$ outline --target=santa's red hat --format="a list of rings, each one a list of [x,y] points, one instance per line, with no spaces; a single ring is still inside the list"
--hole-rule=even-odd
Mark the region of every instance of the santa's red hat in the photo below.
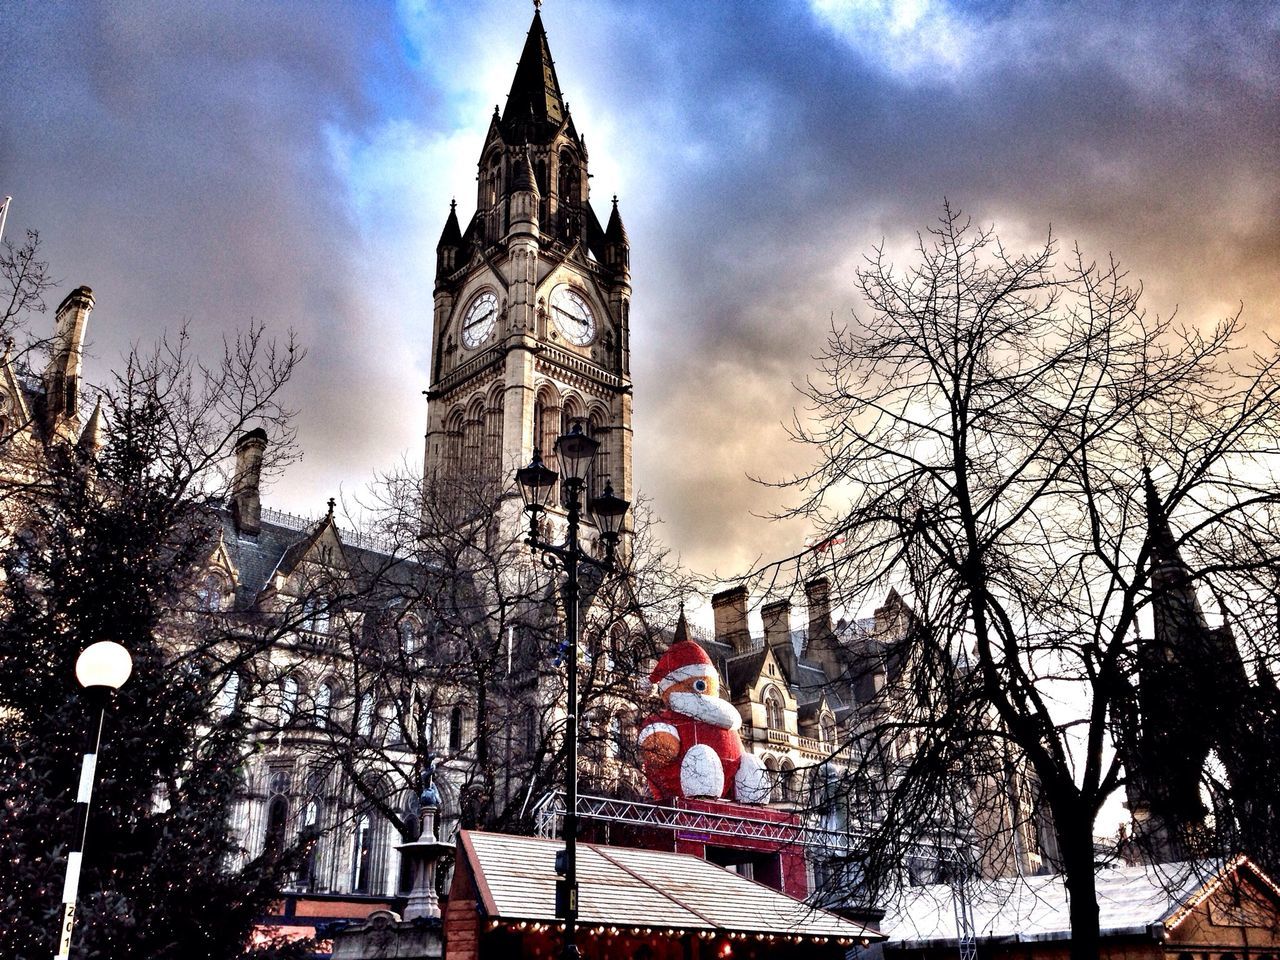
[[[673,685],[687,679],[698,677],[717,677],[716,669],[706,651],[697,643],[688,639],[686,623],[682,609],[672,644],[658,661],[649,678],[651,682],[659,685],[660,690],[664,692]]]

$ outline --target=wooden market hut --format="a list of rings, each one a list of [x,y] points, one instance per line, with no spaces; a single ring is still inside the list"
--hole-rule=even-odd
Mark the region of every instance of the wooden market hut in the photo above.
[[[841,960],[852,945],[881,941],[878,931],[811,906],[691,854],[582,843],[578,845],[579,943],[584,960],[625,957],[641,960],[710,960],[714,958],[800,960]],[[505,960],[516,957],[550,960],[561,953],[562,926],[555,913],[555,857],[561,841],[465,830],[459,834],[457,860],[444,921],[446,956],[451,960]]]
[[[1280,890],[1253,862],[1242,856],[1216,868],[1194,863],[1170,863],[1100,870],[1096,879],[1101,932],[1100,957],[1106,960],[1280,960]],[[1067,894],[1060,874],[974,882],[967,890],[978,956],[1003,960],[1063,960],[1068,956],[1071,936]],[[945,884],[912,888],[900,901],[890,904],[881,929],[889,936],[883,947],[885,960],[953,960],[959,945],[955,892]]]

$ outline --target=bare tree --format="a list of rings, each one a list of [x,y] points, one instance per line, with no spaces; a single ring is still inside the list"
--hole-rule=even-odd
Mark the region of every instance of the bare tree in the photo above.
[[[900,777],[890,778],[881,804],[897,813],[881,820],[900,853],[921,842],[920,830],[944,822],[957,777],[998,777],[1007,763],[1025,771],[1056,832],[1058,861],[1071,897],[1072,957],[1097,956],[1099,930],[1094,881],[1094,823],[1103,804],[1124,782],[1125,768],[1112,744],[1139,710],[1139,669],[1151,615],[1162,594],[1151,534],[1152,511],[1181,524],[1176,544],[1192,585],[1217,585],[1236,610],[1270,598],[1265,580],[1275,570],[1277,515],[1275,423],[1280,412],[1280,355],[1272,341],[1261,354],[1243,349],[1238,315],[1201,332],[1149,317],[1116,261],[1092,262],[1077,248],[1062,256],[1053,237],[1028,255],[1009,252],[990,229],[977,229],[948,206],[937,226],[919,240],[914,265],[899,271],[879,247],[856,276],[869,310],[852,328],[834,329],[820,358],[821,374],[803,389],[810,408],[792,431],[816,456],[815,466],[784,484],[800,495],[789,515],[809,518],[823,534],[825,549],[805,562],[825,568],[847,609],[860,610],[896,587],[911,608],[912,627],[874,652],[883,664],[899,663],[912,690],[897,725],[881,729],[870,742],[910,740]],[[870,760],[854,757],[850,768],[865,771]],[[1143,490],[1147,469],[1159,494]]]

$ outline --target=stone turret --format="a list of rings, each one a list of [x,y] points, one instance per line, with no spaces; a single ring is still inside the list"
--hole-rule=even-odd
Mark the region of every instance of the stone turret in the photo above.
[[[746,652],[750,648],[751,641],[747,618],[747,588],[743,585],[715,594],[712,598],[716,639],[733,647],[736,653]]]

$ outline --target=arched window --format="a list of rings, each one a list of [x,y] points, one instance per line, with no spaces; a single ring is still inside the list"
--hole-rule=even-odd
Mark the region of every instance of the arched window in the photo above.
[[[781,785],[778,773],[778,767],[776,759],[771,756],[765,756],[763,763],[767,773],[767,779],[770,786],[770,802],[779,802],[781,798]]]
[[[784,703],[781,696],[774,687],[769,687],[765,693],[764,702],[767,727],[772,730],[781,730],[785,729],[784,714]]]
[[[352,889],[358,893],[370,893],[373,879],[374,834],[372,819],[368,813],[363,813],[356,819],[353,840],[353,856]]]
[[[226,596],[229,592],[227,581],[220,573],[210,572],[203,577],[197,592],[199,608],[205,612],[217,612],[223,609]]]
[[[412,656],[419,651],[421,644],[421,624],[413,617],[406,616],[401,618],[397,625],[400,647],[405,656]]]
[[[551,469],[558,470],[555,452],[555,442],[560,434],[561,418],[560,399],[554,388],[546,385],[538,394],[535,404],[535,442],[541,453],[544,463]],[[553,502],[559,497],[553,494]]]
[[[605,745],[606,755],[609,759],[618,759],[622,752],[623,728],[621,717],[615,714],[609,718],[607,737]]]
[[[331,720],[334,692],[332,684],[326,680],[317,688],[314,700],[314,709],[313,713],[316,726],[327,729]]]
[[[298,840],[305,851],[304,858],[299,866],[297,877],[298,884],[313,892],[319,886],[317,872],[318,852],[322,812],[321,802],[317,796],[311,795],[303,805],[299,821]]]
[[[821,729],[823,741],[829,745],[835,745],[837,741],[837,731],[835,719],[829,715],[825,715],[822,720],[821,725]]]
[[[798,802],[798,779],[793,763],[788,759],[784,759],[780,766],[779,774],[781,785],[782,799],[787,802]]]
[[[372,698],[366,693],[359,700],[356,713],[356,734],[361,737],[368,738],[372,734],[374,718],[374,704]]]
[[[283,796],[276,796],[269,802],[265,839],[265,849],[272,853],[278,853],[284,848],[288,814],[288,799]]]
[[[296,677],[292,674],[281,678],[279,682],[277,721],[281,724],[288,724],[296,718],[299,700],[299,683]]]
[[[383,727],[384,733],[384,741],[386,745],[400,745],[404,743],[403,726],[401,720],[402,713],[394,703],[386,703],[381,712],[384,717]]]
[[[456,705],[451,709],[449,720],[448,749],[455,754],[462,749],[463,737],[463,711],[461,705]]]
[[[464,414],[460,408],[455,408],[448,416],[445,427],[445,452],[444,461],[446,476],[454,478],[461,476],[463,467],[463,446]]]
[[[239,703],[240,678],[238,674],[233,672],[228,675],[216,694],[214,700],[214,707],[217,713],[223,717],[231,715],[236,709]]]
[[[484,478],[496,478],[502,476],[505,472],[502,462],[502,436],[504,413],[504,396],[501,389],[495,389],[490,395],[485,413],[483,455]]]
[[[327,601],[322,598],[311,596],[304,599],[302,606],[301,620],[303,629],[319,634],[328,634],[330,626],[330,615]]]

